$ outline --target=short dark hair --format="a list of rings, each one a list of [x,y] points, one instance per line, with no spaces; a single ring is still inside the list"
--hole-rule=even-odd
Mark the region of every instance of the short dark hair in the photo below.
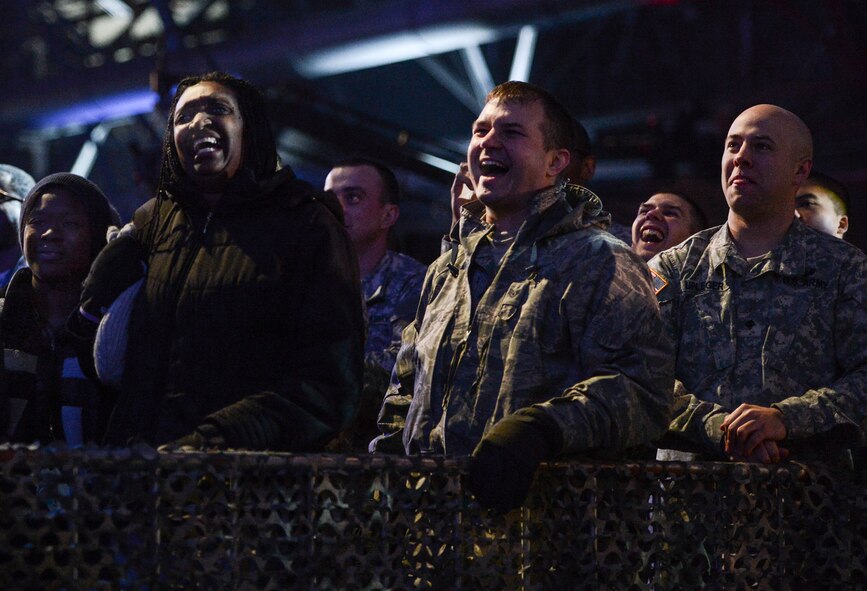
[[[542,103],[546,121],[542,124],[541,129],[546,150],[557,149],[563,149],[572,150],[574,146],[573,131],[573,120],[563,105],[550,93],[538,86],[526,82],[510,81],[501,84],[492,89],[486,97],[486,103],[496,100],[503,102],[516,102],[520,104],[528,104],[539,101]]]
[[[850,196],[847,188],[841,182],[826,174],[816,171],[812,171],[808,177],[807,182],[811,182],[824,188],[832,194],[832,199],[837,215],[848,215],[850,204]]]
[[[364,156],[352,156],[336,163],[332,168],[345,167],[350,167],[369,166],[376,170],[382,182],[383,190],[381,198],[384,203],[400,205],[401,195],[400,187],[394,172],[386,165],[380,161]]]
[[[690,232],[695,233],[710,227],[709,220],[695,199],[688,193],[678,188],[663,186],[653,192],[653,195],[662,194],[672,194],[685,201],[690,209]]]
[[[256,87],[244,80],[222,72],[211,72],[201,75],[189,76],[181,80],[170,105],[168,117],[163,143],[163,153],[160,171],[160,189],[164,188],[164,184],[178,181],[186,176],[182,166],[174,142],[174,116],[177,103],[185,90],[202,82],[212,82],[217,83],[233,91],[238,101],[243,125],[243,161],[240,166],[249,170],[257,181],[262,181],[271,178],[277,170],[277,155],[276,144],[266,110],[265,102],[262,94]]]

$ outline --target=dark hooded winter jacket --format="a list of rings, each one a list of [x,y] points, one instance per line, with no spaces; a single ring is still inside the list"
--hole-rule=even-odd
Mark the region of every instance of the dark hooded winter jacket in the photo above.
[[[205,438],[205,447],[299,451],[318,449],[354,417],[362,382],[363,326],[358,264],[344,227],[340,207],[333,196],[316,191],[285,168],[262,186],[245,177],[234,180],[213,211],[198,206],[179,188],[144,205],[136,214],[137,235],[149,252],[145,283],[131,313],[123,386],[105,438],[110,445],[141,441],[156,445],[173,442],[195,431]]]

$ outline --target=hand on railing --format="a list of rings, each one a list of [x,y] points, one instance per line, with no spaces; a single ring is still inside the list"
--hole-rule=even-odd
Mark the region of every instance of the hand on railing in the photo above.
[[[526,408],[505,417],[495,424],[485,435],[475,449],[470,462],[468,486],[482,506],[502,512],[521,506],[527,497],[535,473],[540,463],[554,455],[560,447],[556,442],[561,436],[557,424],[542,411],[532,408]]]
[[[782,412],[775,408],[764,407],[745,403],[740,405],[736,410],[727,416],[721,427],[724,432],[725,451],[733,460],[758,463],[778,463],[788,457],[788,450],[776,443],[785,439],[787,431]]]

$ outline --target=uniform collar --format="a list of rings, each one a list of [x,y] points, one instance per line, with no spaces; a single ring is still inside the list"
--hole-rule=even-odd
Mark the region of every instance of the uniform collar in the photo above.
[[[461,217],[458,228],[460,241],[468,250],[473,251],[479,240],[491,230],[493,226],[485,221],[485,207],[480,201],[474,200],[462,206],[461,211]],[[565,202],[563,194],[554,187],[549,187],[539,192],[531,199],[529,214],[520,227],[516,235],[515,242],[525,242],[527,234],[534,234],[544,213],[551,209],[556,204]]]
[[[769,252],[756,264],[761,265],[758,275],[768,272],[775,272],[781,275],[792,276],[798,276],[805,275],[811,270],[808,258],[809,251],[816,247],[815,238],[805,224],[799,219],[793,217],[793,222],[789,228],[782,242]],[[753,267],[739,254],[727,224],[712,236],[708,246],[710,266],[715,269],[723,264],[743,275]]]
[[[365,295],[365,299],[368,304],[376,300],[384,292],[385,288],[386,276],[393,260],[393,251],[387,250],[374,269],[368,276],[362,279],[362,290]]]

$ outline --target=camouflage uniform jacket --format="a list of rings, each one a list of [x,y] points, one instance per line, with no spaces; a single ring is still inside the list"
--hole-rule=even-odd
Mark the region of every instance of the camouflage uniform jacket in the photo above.
[[[651,441],[663,433],[671,415],[673,375],[671,344],[666,339],[646,266],[630,250],[594,223],[602,208],[571,207],[559,192],[547,190],[534,197],[532,210],[492,274],[492,280],[475,303],[471,301],[471,285],[479,263],[480,244],[493,230],[480,219],[485,209],[477,201],[464,207],[460,224],[460,244],[434,262],[428,270],[415,320],[406,328],[391,383],[378,419],[382,434],[370,444],[372,451],[469,455],[484,434],[501,418],[531,404],[549,414],[561,429],[564,453],[595,450],[611,453]]]
[[[795,459],[810,459],[827,453],[827,445],[817,445],[819,440],[848,448],[858,437],[858,424],[867,411],[867,258],[861,251],[842,240],[820,233],[795,220],[781,245],[751,264],[739,255],[726,226],[702,231],[677,247],[664,251],[651,260],[663,319],[675,345],[677,386],[675,415],[664,445],[720,458],[722,439],[720,425],[727,414],[743,403],[775,407],[783,413],[788,430],[786,443]]]
[[[365,351],[365,362],[380,365],[386,372],[391,373],[401,341],[401,334],[406,325],[414,318],[423,281],[426,267],[411,257],[388,250],[372,273],[362,279],[362,288],[366,306],[368,323]]]

